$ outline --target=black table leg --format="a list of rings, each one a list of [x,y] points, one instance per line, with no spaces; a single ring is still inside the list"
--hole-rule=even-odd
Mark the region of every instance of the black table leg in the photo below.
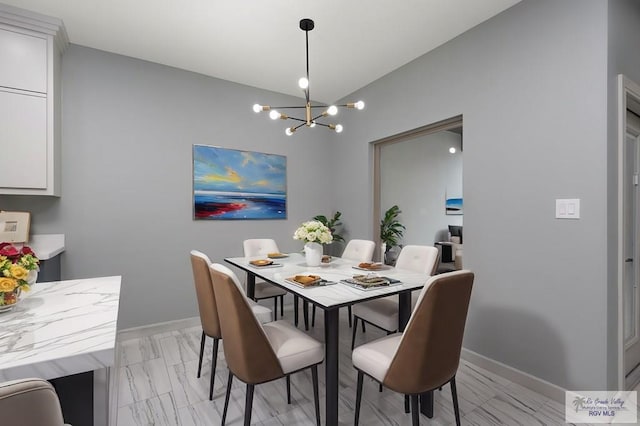
[[[420,395],[420,412],[429,418],[433,418],[434,410],[434,395],[433,391],[429,391],[424,393]]]
[[[62,410],[65,423],[76,425],[94,425],[93,400],[93,371],[68,376],[49,380],[54,387],[58,396]]]
[[[338,353],[339,331],[339,309],[333,309],[325,310],[324,314],[325,328],[325,361],[326,371],[325,382],[326,390],[325,394],[326,404],[325,424],[330,425],[338,425],[338,403],[339,383],[338,379],[339,365]]]
[[[246,295],[249,299],[254,300],[255,294],[255,274],[251,273],[252,272],[247,272],[246,291]],[[277,312],[275,312],[275,316],[277,319]]]
[[[411,291],[403,292],[398,294],[399,300],[399,320],[398,329],[401,333],[405,328],[409,320],[411,313]]]
[[[298,309],[299,301],[298,296],[294,294],[294,324],[297,328],[298,325],[299,317]]]

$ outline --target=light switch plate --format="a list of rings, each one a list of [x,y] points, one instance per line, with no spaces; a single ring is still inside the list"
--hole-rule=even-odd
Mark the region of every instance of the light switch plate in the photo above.
[[[559,219],[580,219],[580,199],[556,199],[556,213],[555,217]]]

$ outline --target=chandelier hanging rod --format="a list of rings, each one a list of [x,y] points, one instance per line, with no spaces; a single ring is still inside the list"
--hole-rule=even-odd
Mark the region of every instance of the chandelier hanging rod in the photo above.
[[[289,127],[284,131],[289,136],[302,126],[313,127],[317,125],[323,126],[340,133],[343,129],[342,124],[333,124],[321,123],[318,120],[324,117],[337,115],[339,108],[348,108],[362,110],[365,102],[361,101],[337,105],[324,105],[320,104],[312,105],[310,99],[309,60],[309,45],[308,34],[314,27],[314,23],[312,19],[305,18],[300,21],[299,25],[301,30],[305,31],[306,53],[306,78],[301,78],[298,83],[300,88],[304,90],[306,104],[302,106],[285,106],[275,107],[267,105],[254,104],[253,109],[256,113],[269,111],[269,117],[274,120],[280,119],[297,121],[303,123],[296,126]],[[305,109],[305,119],[293,117],[286,114],[278,112],[278,109]],[[315,108],[321,108],[326,109],[321,113],[312,117],[312,110]]]

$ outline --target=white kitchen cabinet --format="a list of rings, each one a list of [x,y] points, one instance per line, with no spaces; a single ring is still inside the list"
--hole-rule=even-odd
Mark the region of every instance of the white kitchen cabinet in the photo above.
[[[0,155],[0,187],[45,190],[47,189],[47,112],[46,97],[30,95],[6,91],[0,88],[0,130],[0,141],[8,141],[8,149],[2,149],[4,155]],[[20,161],[27,158],[29,161]]]
[[[4,87],[47,94],[47,39],[43,36],[35,36],[5,29],[0,31],[0,74],[0,84]]]
[[[60,20],[6,5],[0,3],[0,153],[0,194],[61,196],[60,177],[61,97],[60,70],[62,55],[68,43],[65,27]]]

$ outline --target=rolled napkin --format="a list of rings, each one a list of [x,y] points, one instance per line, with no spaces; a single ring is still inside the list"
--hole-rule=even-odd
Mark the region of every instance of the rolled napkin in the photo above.
[[[270,265],[274,262],[273,261],[266,259],[260,259],[258,260],[251,260],[249,263],[254,266],[265,266]]]
[[[291,280],[296,282],[304,286],[307,286],[312,285],[316,283],[321,280],[321,277],[316,275],[295,275],[297,276],[291,278]]]
[[[269,258],[277,258],[286,257],[287,255],[283,253],[277,252],[271,252],[273,253],[268,253],[267,256]]]
[[[381,269],[383,265],[382,263],[377,263],[365,262],[361,262],[363,263],[359,263],[358,267],[363,269],[367,269],[372,270]]]

